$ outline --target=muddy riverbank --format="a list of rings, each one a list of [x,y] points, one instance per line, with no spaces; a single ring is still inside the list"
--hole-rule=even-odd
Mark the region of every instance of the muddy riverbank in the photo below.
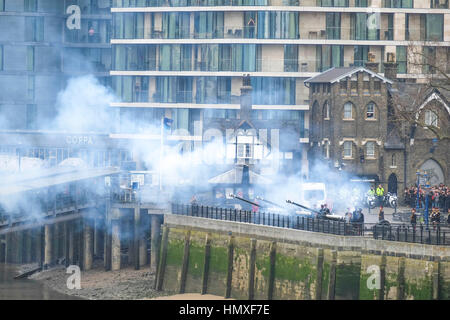
[[[57,266],[32,275],[28,279],[36,280],[54,290],[61,293],[85,299],[96,300],[122,300],[149,299],[174,294],[170,292],[161,292],[153,290],[155,278],[155,275],[150,273],[149,267],[141,270],[134,270],[133,266],[116,271],[105,272],[102,261],[95,261],[93,269],[86,271],[81,271],[81,289],[69,289],[66,282],[71,275],[66,273],[66,268],[63,266]]]

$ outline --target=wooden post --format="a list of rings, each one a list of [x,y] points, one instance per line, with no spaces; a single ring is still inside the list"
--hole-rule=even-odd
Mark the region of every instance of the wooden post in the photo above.
[[[227,274],[226,287],[225,298],[230,298],[231,296],[232,275],[233,265],[233,256],[234,250],[233,237],[229,235],[228,246],[228,255]]]
[[[322,294],[322,287],[323,269],[324,253],[323,248],[318,248],[317,251],[317,272],[316,287],[316,291],[315,300],[321,300]]]
[[[183,258],[181,272],[180,282],[179,293],[181,294],[185,292],[185,287],[188,268],[189,261],[190,241],[190,230],[188,230],[185,235],[184,248]]]
[[[337,256],[337,252],[334,250],[331,251],[332,255],[332,259],[330,267],[330,276],[328,288],[328,300],[334,300],[335,298],[335,294],[336,274]]]
[[[268,300],[272,300],[273,298],[273,292],[275,277],[276,247],[276,243],[275,241],[271,243],[270,250],[270,266],[268,284],[268,292],[267,297],[268,295]]]
[[[254,287],[255,273],[256,253],[256,239],[251,239],[251,249],[250,253],[249,270],[248,292],[248,300],[253,300],[254,298]]]
[[[202,289],[201,293],[202,295],[207,293],[208,279],[209,274],[210,254],[211,246],[210,242],[211,242],[210,238],[210,234],[209,233],[206,235],[205,246],[204,263],[204,267],[202,281]]]
[[[121,251],[120,230],[120,220],[118,219],[113,219],[115,220],[111,220],[111,227],[112,235],[111,233],[112,238],[111,245],[111,270],[120,270],[121,266]]]
[[[83,236],[84,240],[83,267],[84,270],[88,270],[92,269],[93,261],[93,229],[91,223],[93,223],[92,219],[90,219],[86,217],[83,222],[84,222]]]
[[[48,224],[45,224],[44,229],[44,238],[45,236],[44,243],[45,244],[44,251],[44,269],[46,269],[50,266],[52,265],[53,261],[53,230],[52,225]]]
[[[161,291],[163,286],[163,282],[165,273],[166,261],[167,257],[168,235],[170,230],[168,227],[164,226],[163,225],[162,246],[161,259],[157,269],[157,275],[155,283],[156,285],[156,290]]]
[[[134,261],[134,266],[135,270],[139,270],[140,268],[140,248],[141,228],[141,220],[140,207],[138,204],[134,209],[134,237],[133,241]]]

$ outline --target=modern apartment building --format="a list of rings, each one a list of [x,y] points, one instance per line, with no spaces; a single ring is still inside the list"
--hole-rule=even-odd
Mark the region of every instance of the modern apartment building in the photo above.
[[[9,125],[14,128],[31,130],[41,114],[50,114],[56,94],[70,76],[92,72],[113,89],[121,101],[111,104],[111,110],[117,114],[116,128],[109,138],[125,142],[136,137],[152,139],[157,145],[159,132],[148,132],[151,124],[159,126],[162,116],[173,120],[171,141],[198,141],[213,124],[239,119],[240,93],[244,75],[250,74],[252,89],[252,122],[296,124],[291,136],[295,143],[308,149],[310,108],[309,93],[303,81],[333,67],[363,66],[370,52],[382,68],[387,53],[395,53],[398,65],[398,79],[408,81],[420,81],[427,71],[408,60],[410,47],[414,44],[439,60],[450,61],[450,12],[447,0],[179,0],[0,0],[0,30],[12,30],[0,33],[0,103],[2,110],[13,108],[18,116]],[[68,30],[66,23],[71,14],[66,11],[72,4],[81,7],[81,29]],[[286,149],[286,153],[302,168],[307,168],[307,153]],[[3,93],[6,84],[15,84],[13,90]],[[194,132],[194,121],[200,124],[201,131]],[[180,137],[187,132],[193,137]]]

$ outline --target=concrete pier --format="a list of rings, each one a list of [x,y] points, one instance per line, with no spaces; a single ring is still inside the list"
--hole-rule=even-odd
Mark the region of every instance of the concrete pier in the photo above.
[[[141,220],[140,207],[138,206],[134,208],[134,217],[133,248],[133,259],[135,270],[139,270],[141,265],[140,262],[141,257],[140,256],[140,240],[142,232],[141,227]]]
[[[120,270],[121,266],[121,251],[120,230],[120,220],[116,219],[112,220],[111,221],[111,234],[112,238],[111,245],[111,270]]]
[[[45,269],[53,264],[53,225],[47,224],[44,227],[44,260],[43,264]]]
[[[40,268],[41,267],[42,269],[43,265],[43,239],[44,227],[41,226],[36,229],[35,244],[35,252],[36,260]]]
[[[85,218],[83,222],[84,227],[83,232],[84,243],[83,262],[83,270],[88,270],[92,269],[94,250],[93,244],[94,236],[94,232],[92,224],[93,222],[90,218]]]

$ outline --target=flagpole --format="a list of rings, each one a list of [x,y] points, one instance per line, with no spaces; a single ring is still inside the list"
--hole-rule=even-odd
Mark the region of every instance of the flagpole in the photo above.
[[[159,189],[161,192],[162,188],[162,166],[163,152],[164,140],[163,142],[164,126],[164,117],[162,117],[161,120],[160,145],[160,152],[159,171]]]

